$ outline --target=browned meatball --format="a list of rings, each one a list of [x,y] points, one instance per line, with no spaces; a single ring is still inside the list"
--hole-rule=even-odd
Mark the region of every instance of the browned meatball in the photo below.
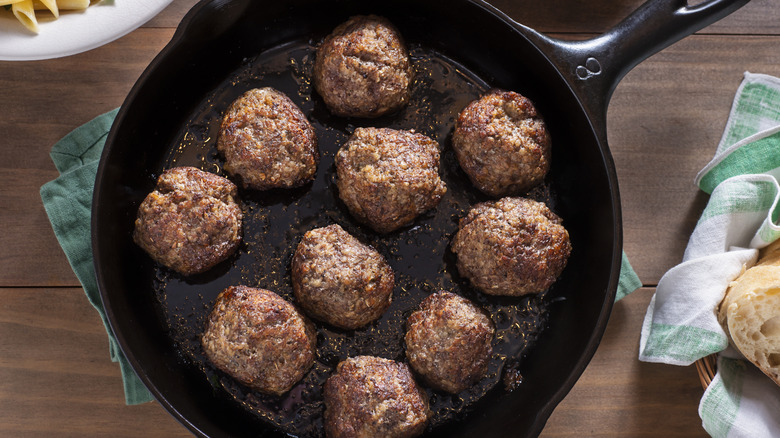
[[[358,128],[335,157],[339,195],[355,218],[381,233],[387,233],[409,224],[420,214],[436,206],[446,191],[446,187],[439,175],[439,164],[440,156],[438,144],[435,140],[412,131],[395,130],[387,128]]]
[[[292,260],[292,282],[296,299],[305,312],[312,317],[344,329],[353,329],[361,327],[380,317],[390,304],[394,285],[394,275],[391,268],[382,256],[377,251],[361,242],[337,225],[331,225],[307,232],[298,246]]]
[[[429,296],[421,303],[419,308],[408,317],[405,339],[407,357],[412,368],[432,387],[453,393],[459,392],[471,386],[484,376],[491,356],[494,327],[487,314],[467,299],[445,291],[440,291]]]
[[[461,166],[475,186],[490,196],[519,195],[541,182],[550,169],[551,141],[543,120],[530,100],[516,92],[495,90],[470,104],[459,114],[452,137],[452,144],[458,160]]]
[[[571,251],[571,245],[568,232],[562,225],[562,220],[543,203],[519,197],[507,197],[499,200],[478,204],[459,222],[459,229],[452,240],[452,251],[457,254],[457,265],[459,273],[469,279],[473,285],[487,294],[516,296],[545,291],[556,281],[564,269]]]
[[[313,325],[304,318],[290,303],[271,291],[243,286],[231,286],[220,293],[209,316],[206,328],[201,340],[206,355],[214,365],[248,387],[264,393],[280,395],[290,390],[293,385],[300,380],[313,364],[315,356],[316,336]]]
[[[285,94],[272,88],[250,89],[232,103],[223,119],[217,143],[217,149],[225,158],[225,170],[232,175],[238,177],[244,187],[262,190],[277,188],[291,188],[300,186],[312,180],[316,175],[319,153],[314,129],[301,111]]]
[[[415,382],[411,372],[406,364],[372,356],[359,356],[340,362],[335,373],[324,384],[325,422],[326,435],[331,438],[415,437],[423,432],[430,414],[427,396]]]
[[[133,240],[157,262],[184,275],[190,275],[206,271],[234,253],[241,241],[242,213],[236,200],[237,188],[232,182],[220,176],[191,167],[178,167],[167,170],[159,177],[155,188],[143,201],[139,207],[133,235]]]
[[[413,72],[407,49],[398,32],[386,19],[375,16],[355,16],[338,26],[318,47],[314,69],[314,85],[330,110],[336,115],[358,117],[376,117],[399,109],[408,102]]]

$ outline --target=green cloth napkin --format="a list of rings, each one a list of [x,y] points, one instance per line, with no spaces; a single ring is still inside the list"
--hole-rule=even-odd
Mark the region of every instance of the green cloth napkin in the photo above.
[[[41,197],[55,234],[73,270],[83,287],[88,299],[98,312],[108,332],[110,359],[119,363],[123,381],[126,403],[132,405],[151,401],[154,398],[135,373],[120,349],[107,321],[97,285],[92,256],[90,232],[91,203],[97,167],[106,138],[118,110],[116,109],[97,117],[69,134],[52,147],[51,157],[60,174],[58,178],[45,184],[40,191]]]
[[[618,301],[639,288],[642,287],[642,283],[632,267],[625,252],[622,252],[622,262],[618,286],[615,301]]]
[[[639,360],[686,366],[710,354],[719,353],[718,372],[702,397],[699,407],[703,428],[714,437],[745,437],[756,438],[780,436],[780,388],[746,361],[738,359],[742,356],[729,346],[728,336],[717,321],[717,310],[731,281],[756,261],[758,250],[780,237],[780,228],[777,224],[780,193],[780,79],[765,75],[747,73],[737,91],[723,136],[712,160],[698,175],[695,181],[702,190],[710,194],[710,198],[688,242],[682,263],[672,268],[661,278],[647,311],[641,332]]]
[[[60,173],[58,178],[44,185],[41,189],[41,197],[55,233],[77,277],[81,283],[90,302],[99,313],[108,332],[111,360],[119,362],[123,378],[127,404],[137,404],[152,400],[152,396],[134,372],[119,348],[107,322],[101,299],[98,292],[92,258],[90,239],[90,220],[92,195],[98,164],[106,138],[118,109],[99,116],[69,134],[52,147],[51,157]],[[620,299],[642,286],[640,281],[624,253],[622,257],[622,265],[616,299]]]

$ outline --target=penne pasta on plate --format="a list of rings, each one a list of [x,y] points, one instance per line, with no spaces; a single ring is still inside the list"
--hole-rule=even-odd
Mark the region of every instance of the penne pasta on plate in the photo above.
[[[85,9],[91,4],[90,0],[33,0],[34,7],[36,10],[41,9],[50,9],[47,3],[55,3],[55,6],[62,10],[74,10]]]
[[[55,18],[59,18],[59,8],[56,0],[41,0],[39,1],[33,1],[33,9],[37,10],[44,9],[48,10],[52,13]]]
[[[38,33],[38,24],[32,2],[32,0],[23,0],[11,4],[11,9],[15,17],[26,27],[33,32]]]
[[[55,19],[59,18],[59,11],[64,10],[83,10],[90,6],[92,0],[0,0],[0,6],[9,7],[15,18],[28,29],[33,32],[38,33],[39,29],[37,11],[48,11]]]

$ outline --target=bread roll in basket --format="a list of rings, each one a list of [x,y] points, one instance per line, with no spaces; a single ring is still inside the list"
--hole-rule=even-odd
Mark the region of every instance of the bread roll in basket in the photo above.
[[[757,264],[747,270],[731,283],[720,306],[718,317],[720,323],[729,336],[731,344],[780,386],[780,239],[767,247],[761,250]]]

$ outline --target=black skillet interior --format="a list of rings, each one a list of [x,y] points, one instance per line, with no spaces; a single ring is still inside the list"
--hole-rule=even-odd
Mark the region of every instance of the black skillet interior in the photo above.
[[[490,311],[499,330],[489,376],[469,391],[451,396],[429,390],[434,416],[427,436],[517,436],[538,434],[555,405],[568,391],[589,361],[603,332],[616,284],[620,237],[608,160],[577,100],[553,66],[498,13],[478,3],[458,1],[443,8],[433,2],[331,2],[325,7],[304,2],[215,1],[199,3],[188,15],[170,44],[153,62],[130,93],[109,136],[97,180],[93,219],[93,242],[100,289],[112,328],[135,370],[165,408],[197,434],[208,436],[273,436],[288,433],[305,436],[319,435],[322,409],[318,388],[339,360],[355,354],[373,354],[403,361],[403,320],[424,296],[444,288],[471,298]],[[455,116],[466,103],[491,87],[518,91],[532,99],[547,122],[553,139],[553,166],[545,184],[527,195],[544,201],[563,218],[575,248],[563,276],[549,291],[538,297],[496,299],[476,292],[458,275],[448,243],[467,207],[487,198],[475,191],[456,164],[448,141]],[[216,293],[231,284],[247,284],[271,289],[292,300],[288,263],[301,234],[309,229],[336,222],[384,254],[397,273],[393,306],[378,323],[357,332],[340,332],[318,324],[319,359],[311,372],[287,395],[277,399],[249,392],[206,364],[197,340]],[[238,254],[207,273],[186,279],[156,265],[132,243],[131,234],[137,207],[164,168],[189,164],[223,175],[214,146],[221,112],[241,91],[270,85],[288,94],[302,109],[317,129],[322,157],[316,181],[300,189],[259,193],[240,190],[245,216],[244,242]],[[382,237],[354,222],[338,199],[333,182],[333,154],[357,126],[385,126],[419,131],[437,139],[442,147],[442,175],[449,189],[442,203],[411,226]],[[409,108],[377,120],[341,119],[331,116],[309,82],[315,44],[350,15],[371,13],[386,16],[398,27],[411,49],[418,75]]]

